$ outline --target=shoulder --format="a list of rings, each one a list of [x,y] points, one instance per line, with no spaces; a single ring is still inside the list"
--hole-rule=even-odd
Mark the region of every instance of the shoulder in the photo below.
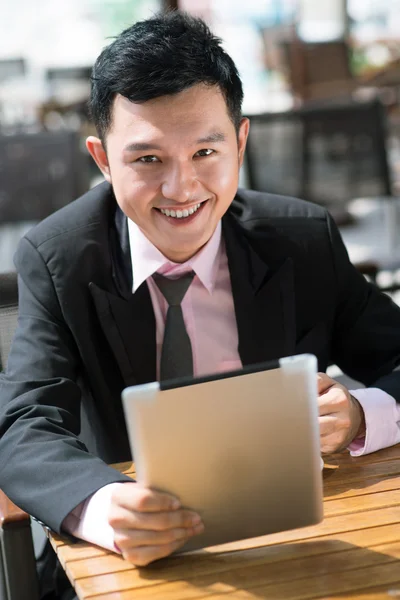
[[[286,241],[290,240],[297,245],[306,244],[310,247],[322,243],[330,243],[331,235],[332,220],[327,210],[322,206],[306,201],[291,197],[287,197],[250,190],[239,190],[228,212],[242,231],[252,237],[256,236],[263,238],[266,234],[269,238],[272,232]]]
[[[326,221],[327,216],[327,212],[325,208],[321,206],[301,199],[239,188],[231,206],[231,210],[242,223],[266,220],[270,222],[277,221],[283,221],[291,219],[307,219],[315,221]]]
[[[17,270],[20,274],[30,272],[33,265],[45,264],[53,277],[65,281],[82,278],[91,280],[98,271],[104,270],[110,264],[110,230],[114,222],[116,202],[111,187],[106,183],[102,183],[65,207],[51,215],[29,231],[21,240],[14,259]]]
[[[107,228],[115,209],[115,201],[111,187],[108,183],[103,182],[92,189],[76,200],[46,218],[28,232],[25,236],[32,245],[38,248],[49,246],[66,245],[77,238],[84,238],[90,230],[98,228]]]

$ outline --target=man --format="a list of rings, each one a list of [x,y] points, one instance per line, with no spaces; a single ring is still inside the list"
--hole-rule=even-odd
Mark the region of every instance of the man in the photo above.
[[[176,12],[138,23],[125,31],[99,56],[93,71],[91,110],[99,137],[88,137],[87,147],[107,181],[44,221],[22,239],[15,260],[19,276],[19,323],[6,374],[0,380],[2,411],[0,425],[0,486],[17,504],[57,531],[63,530],[120,552],[131,562],[141,566],[171,553],[204,528],[199,516],[181,507],[178,499],[144,489],[105,464],[131,458],[119,394],[125,386],[156,380],[162,370],[165,321],[168,306],[158,282],[186,274],[192,278],[181,305],[191,347],[193,375],[231,369],[296,353],[313,352],[319,360],[319,408],[322,452],[329,453],[348,446],[357,454],[399,442],[400,375],[394,370],[400,361],[400,310],[353,269],[333,221],[323,208],[303,201],[237,189],[250,122],[241,116],[242,86],[233,62],[203,22]],[[371,389],[350,392],[322,373],[332,361]],[[87,422],[95,433],[88,439]]]

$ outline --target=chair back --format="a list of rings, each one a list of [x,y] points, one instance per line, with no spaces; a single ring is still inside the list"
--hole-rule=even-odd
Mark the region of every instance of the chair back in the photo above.
[[[249,187],[260,191],[300,197],[329,207],[347,204],[350,200],[361,197],[391,196],[392,190],[386,143],[386,121],[383,107],[379,101],[319,105],[285,112],[249,116],[251,123],[246,154]]]
[[[0,220],[1,224],[27,221],[38,222],[83,194],[89,189],[89,155],[82,153],[79,136],[76,132],[66,131],[59,132],[21,133],[13,135],[0,135]]]
[[[357,85],[351,69],[350,50],[346,41],[342,39],[325,42],[306,42],[296,37],[294,37],[288,41],[281,42],[292,92],[294,97],[304,102],[350,97]]]
[[[334,203],[347,202],[356,198],[392,196],[392,185],[388,160],[386,138],[386,119],[385,110],[379,99],[368,102],[355,102],[333,105],[323,105],[309,109],[305,108],[300,112],[303,126],[303,180],[304,190],[303,197],[327,205]]]
[[[16,328],[18,311],[18,298],[17,275],[14,271],[7,273],[0,273],[0,371],[5,370],[12,339]]]
[[[290,196],[300,197],[302,192],[302,148],[303,138],[301,121],[298,115],[298,111],[289,111],[278,113],[267,113],[249,116],[251,123],[245,156],[245,162],[249,187],[255,190]]]

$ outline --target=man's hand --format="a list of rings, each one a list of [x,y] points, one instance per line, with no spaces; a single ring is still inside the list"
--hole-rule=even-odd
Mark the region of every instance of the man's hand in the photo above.
[[[319,415],[321,450],[323,454],[328,454],[345,448],[357,437],[362,436],[365,432],[365,422],[364,413],[359,403],[349,392],[345,387],[329,377],[324,373],[318,373]]]
[[[125,559],[137,566],[144,566],[155,560],[165,557],[180,547],[192,536],[203,532],[204,528],[199,515],[191,511],[182,509],[178,500],[168,494],[155,492],[136,483],[127,482],[116,488],[113,492],[108,520],[114,531],[114,541]]]

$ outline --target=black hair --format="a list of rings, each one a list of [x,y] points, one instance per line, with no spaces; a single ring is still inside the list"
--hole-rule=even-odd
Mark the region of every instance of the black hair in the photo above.
[[[105,139],[112,122],[112,109],[115,96],[119,94],[133,102],[140,103],[165,95],[173,95],[200,83],[219,87],[225,99],[229,116],[238,132],[240,123],[243,94],[242,84],[234,62],[221,46],[221,39],[214,35],[204,21],[179,11],[170,11],[136,23],[124,31],[108,46],[101,53],[94,64],[91,80],[90,113],[100,139],[105,143]]]

